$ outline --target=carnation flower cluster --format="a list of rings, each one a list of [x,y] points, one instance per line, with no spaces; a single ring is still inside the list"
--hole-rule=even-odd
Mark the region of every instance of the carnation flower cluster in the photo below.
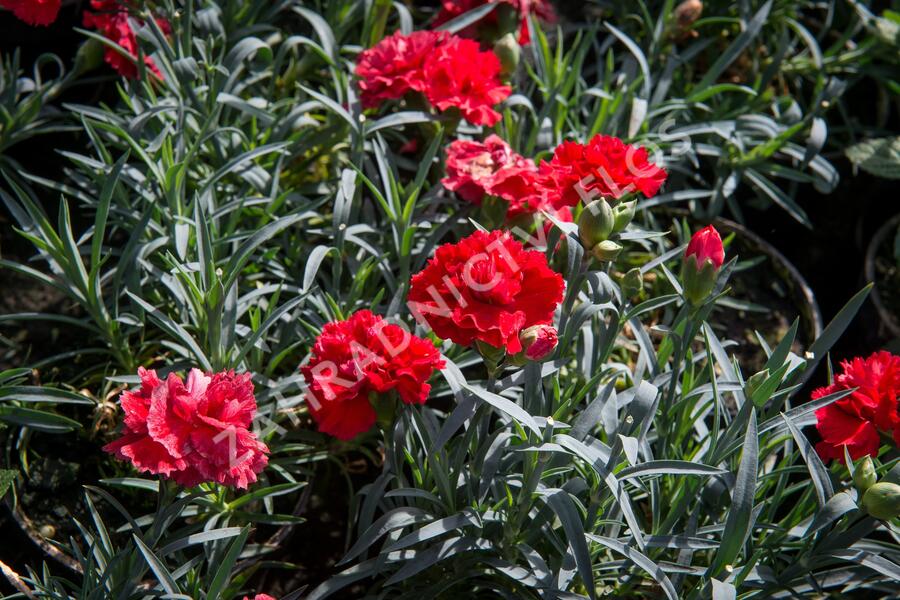
[[[443,368],[444,364],[437,349],[431,342],[412,335],[400,326],[389,322],[367,310],[360,310],[344,321],[327,323],[316,340],[309,363],[301,369],[312,395],[308,396],[310,411],[320,430],[341,439],[350,439],[370,429],[376,422],[376,405],[382,402],[385,394],[395,394],[405,404],[422,404],[426,402],[430,387],[427,382],[434,370]]]
[[[818,431],[822,439],[815,447],[822,459],[835,459],[843,461],[845,446],[851,458],[855,460],[867,456],[876,456],[884,438],[900,446],[900,414],[898,404],[900,393],[900,357],[885,351],[873,353],[867,358],[857,357],[841,363],[842,372],[836,375],[832,384],[815,390],[811,395],[814,400],[845,390],[855,390],[848,395],[816,411]]]
[[[359,79],[360,99],[364,108],[376,108],[386,101],[401,99],[413,92],[419,94],[440,111],[456,110],[472,124],[493,126],[502,116],[493,108],[509,96],[512,89],[500,80],[501,64],[494,52],[482,51],[477,42],[440,31],[417,31],[407,35],[398,32],[385,38],[373,47],[361,52],[355,72]]]
[[[563,277],[549,268],[545,255],[535,250],[528,250],[507,231],[484,232],[478,231],[457,243],[439,247],[425,269],[412,278],[409,296],[410,308],[420,321],[426,322],[439,337],[467,346],[479,341],[514,355],[521,351],[520,332],[531,326],[551,323],[556,309],[562,299],[564,288]]]
[[[541,164],[541,170],[546,178],[544,186],[550,196],[549,201],[555,205],[573,207],[583,198],[596,196],[615,200],[640,192],[647,198],[655,196],[667,177],[667,171],[649,161],[648,152],[643,148],[626,144],[619,138],[597,134],[585,144],[567,140],[556,148],[550,161]]]
[[[539,167],[530,159],[517,154],[500,136],[492,134],[483,141],[457,140],[448,145],[446,152],[446,176],[441,180],[444,186],[468,202],[480,204],[486,196],[495,196],[507,202],[506,219],[511,221],[521,216],[545,211],[563,221],[572,221],[571,210],[581,201],[597,196],[614,202],[639,192],[649,198],[656,194],[667,177],[666,170],[650,162],[647,151],[643,148],[626,144],[616,137],[597,135],[584,144],[568,140],[557,147],[551,160],[542,162]]]
[[[512,364],[543,360],[553,354],[559,339],[552,322],[566,290],[562,276],[551,268],[544,253],[528,249],[507,230],[477,231],[460,241],[439,246],[425,268],[411,278],[407,305],[419,324],[441,339],[475,349],[493,364],[505,360]],[[540,165],[516,152],[497,134],[489,134],[483,141],[455,139],[446,149],[446,174],[441,183],[465,201],[478,205],[489,195],[507,202],[506,221],[541,211],[571,222],[571,211],[580,200],[599,194],[611,203],[637,193],[656,194],[666,177],[666,171],[649,162],[646,150],[600,134],[585,144],[566,142],[557,148],[553,159]],[[404,404],[425,403],[430,373],[444,366],[433,345],[364,310],[343,321],[327,324],[316,341],[310,362],[301,369],[308,387],[307,401],[320,430],[346,441],[371,428],[390,401],[384,394],[396,390]],[[412,90],[428,89],[436,82],[427,76],[427,64],[451,38],[440,32],[417,32],[409,36],[396,34],[363,55],[358,67],[364,104],[372,106],[387,98],[397,98]],[[716,230],[707,228],[696,235],[687,254],[710,264],[696,280],[692,295],[703,301],[708,295],[725,255]],[[402,332],[408,341],[399,352],[395,349]],[[390,54],[405,57],[400,63],[387,60]]]
[[[138,470],[168,477],[186,487],[212,482],[243,489],[255,481],[268,462],[268,449],[250,428],[257,409],[249,373],[237,374],[231,371],[206,375],[198,369],[191,369],[186,381],[173,372],[163,381],[155,371],[140,368],[138,372],[141,382],[139,390],[123,392],[120,399],[124,417],[121,437],[105,446],[106,451],[132,463]]]
[[[108,46],[104,48],[104,60],[122,76],[132,79],[137,78],[138,70],[135,61],[139,53],[136,35],[131,25],[132,21],[140,25],[145,23],[129,13],[133,5],[125,0],[90,0],[90,11],[84,11],[83,25],[88,28],[96,29],[101,35],[121,49]],[[62,4],[61,0],[0,0],[0,7],[11,10],[16,17],[29,25],[46,26],[55,22]],[[147,68],[158,77],[163,77],[154,61],[148,56],[144,56],[144,62]],[[166,35],[170,34],[171,28],[167,19],[155,17],[155,22]]]

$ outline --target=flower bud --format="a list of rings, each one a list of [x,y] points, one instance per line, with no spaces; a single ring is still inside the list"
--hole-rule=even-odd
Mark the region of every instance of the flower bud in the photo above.
[[[505,358],[506,354],[505,348],[498,348],[481,340],[476,340],[475,345],[477,350],[485,360],[496,364],[501,362]]]
[[[643,288],[643,275],[639,268],[633,268],[624,274],[621,284],[621,288],[624,295],[630,297],[639,294]]]
[[[637,201],[632,201],[628,202],[622,202],[615,206],[613,210],[614,216],[614,221],[613,232],[619,232],[624,230],[633,219],[635,215]]]
[[[622,249],[622,246],[617,243],[610,240],[605,240],[594,246],[592,250],[592,253],[596,259],[602,262],[613,261],[618,256]]]
[[[495,42],[493,50],[500,61],[502,69],[500,73],[507,75],[515,72],[520,60],[521,49],[515,37],[512,33],[507,33]]]
[[[84,73],[100,66],[103,59],[104,47],[102,43],[94,39],[88,39],[77,49],[74,65],[74,71],[77,73]]]
[[[868,489],[875,485],[877,480],[874,464],[870,456],[866,455],[856,466],[853,476],[853,482],[860,494],[864,494]]]
[[[699,0],[685,0],[676,7],[674,12],[675,20],[680,29],[685,29],[691,26],[694,22],[698,20],[703,11],[703,3]]]
[[[519,339],[523,349],[525,357],[533,361],[540,361],[551,355],[558,343],[558,335],[557,331],[553,326],[547,325],[535,325],[522,330],[519,335]]]
[[[369,402],[375,410],[376,416],[376,422],[379,428],[385,431],[389,431],[395,419],[398,406],[396,393],[392,392],[381,394],[372,391],[368,395]]]
[[[586,247],[591,248],[608,239],[613,230],[615,223],[615,216],[608,202],[601,198],[587,204],[581,213],[578,222],[579,236]]]
[[[889,520],[900,516],[900,485],[886,482],[873,483],[863,495],[862,506],[868,514],[875,518],[883,520]]]
[[[716,269],[720,269],[724,261],[724,247],[719,233],[711,224],[694,234],[687,247],[685,254],[686,259],[693,257],[698,266],[702,266],[707,261],[713,264]]]
[[[681,279],[685,298],[691,304],[697,306],[705,302],[714,288],[720,268],[724,262],[724,250],[720,236],[714,227],[710,225],[694,234],[686,250],[682,263]]]
[[[746,396],[755,402],[754,396],[760,388],[770,377],[770,373],[768,369],[763,370],[758,372],[749,377],[745,383],[745,392]]]

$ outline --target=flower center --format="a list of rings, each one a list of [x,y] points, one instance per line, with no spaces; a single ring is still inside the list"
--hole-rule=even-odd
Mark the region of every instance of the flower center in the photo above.
[[[473,179],[478,180],[487,178],[491,176],[495,169],[495,165],[491,155],[488,153],[482,153],[472,160],[469,167],[470,173]]]
[[[466,283],[475,298],[486,303],[496,305],[510,304],[522,288],[517,277],[512,277],[497,266],[493,257],[481,254],[475,257],[466,266],[464,277]]]

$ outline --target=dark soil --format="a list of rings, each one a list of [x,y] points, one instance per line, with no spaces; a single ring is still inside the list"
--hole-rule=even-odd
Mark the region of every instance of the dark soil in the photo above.
[[[710,320],[713,327],[722,338],[739,342],[735,352],[746,378],[764,368],[767,356],[757,337],[756,332],[763,336],[770,348],[774,348],[788,332],[794,320],[800,318],[800,326],[792,347],[793,352],[801,356],[813,340],[813,322],[810,314],[801,314],[802,299],[796,287],[797,283],[776,272],[772,259],[766,257],[761,262],[732,275],[729,284],[731,290],[730,297],[752,306],[747,309],[717,306]],[[728,249],[729,254],[750,258],[761,256],[759,249],[751,247],[737,235]]]
[[[865,254],[868,244],[878,227],[900,210],[889,182],[862,173],[854,177],[846,160],[836,159],[836,164],[841,168],[842,182],[832,195],[823,196],[810,189],[801,191],[798,201],[810,215],[815,227],[810,230],[773,208],[767,211],[747,211],[747,224],[754,232],[772,242],[802,273],[814,292],[826,325],[840,310],[848,300],[866,284],[863,272]],[[833,362],[854,356],[870,354],[892,341],[880,333],[879,318],[870,302],[866,302],[857,316],[831,350]]]
[[[36,529],[46,538],[68,543],[71,537],[78,539],[80,534],[73,521],[73,517],[86,524],[92,522],[83,502],[84,484],[96,485],[99,479],[124,475],[101,449],[102,441],[75,434],[61,435],[34,433],[27,440],[28,457],[27,473],[18,460],[13,439],[5,439],[7,464],[23,472],[23,479],[17,487],[17,495],[19,504]],[[133,490],[119,490],[112,493],[135,517],[155,510],[155,497]],[[121,517],[104,502],[96,502],[98,510],[113,523],[121,522]],[[83,414],[81,421],[89,424],[92,416]]]
[[[307,521],[294,528],[290,536],[273,555],[267,557],[271,568],[261,569],[252,580],[249,588],[266,592],[278,598],[299,590],[304,590],[304,595],[335,574],[352,565],[336,565],[348,549],[348,531],[350,500],[361,487],[372,482],[379,475],[380,467],[356,452],[346,456],[346,463],[340,466],[332,462],[321,463],[311,483],[312,487],[307,506],[302,515]],[[342,591],[339,597],[347,599],[361,597],[366,590],[365,584],[357,584]],[[276,561],[285,561],[285,565],[278,565]]]
[[[880,299],[887,314],[881,318],[891,319],[895,327],[900,325],[900,256],[895,255],[895,239],[900,233],[896,230],[891,232],[877,250],[874,263],[875,271],[875,285]]]
[[[85,346],[83,331],[77,328],[64,326],[55,322],[35,320],[0,323],[0,370],[34,365],[39,361],[60,353]],[[78,311],[61,291],[46,286],[32,278],[8,269],[0,268],[0,316],[26,312],[62,314],[78,317]],[[26,264],[32,256],[32,249],[28,247],[29,243],[16,233],[11,218],[4,212],[0,210],[0,258]],[[74,363],[59,365],[49,372],[37,373],[37,383],[77,377],[78,369]],[[44,266],[40,263],[34,262],[28,265],[41,271]]]

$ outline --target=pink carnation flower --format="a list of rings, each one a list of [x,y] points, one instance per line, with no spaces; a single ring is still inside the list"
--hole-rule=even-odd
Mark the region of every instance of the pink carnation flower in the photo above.
[[[494,195],[508,202],[507,219],[511,220],[519,216],[552,209],[547,200],[547,194],[543,186],[543,179],[533,161],[514,152],[504,140],[492,133],[483,141],[454,140],[447,148],[446,175],[441,181],[445,188],[455,192],[463,199],[474,204],[481,204],[485,195]]]
[[[249,373],[237,375],[232,371],[208,375],[192,368],[186,382],[172,372],[165,381],[161,381],[154,370],[139,369],[141,387],[137,390],[124,392],[119,400],[125,414],[122,436],[104,447],[107,452],[113,453],[120,459],[130,461],[138,470],[166,476],[187,487],[204,482],[214,482],[243,489],[257,480],[256,476],[267,464],[268,449],[249,428],[257,408]]]

